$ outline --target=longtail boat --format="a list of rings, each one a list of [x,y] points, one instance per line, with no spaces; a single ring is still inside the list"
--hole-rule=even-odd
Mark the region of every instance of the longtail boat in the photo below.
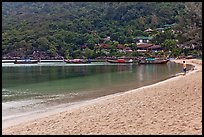
[[[31,61],[30,59],[25,59],[27,60],[16,60],[15,59],[14,64],[36,64],[40,61],[36,60]]]
[[[148,58],[146,59],[141,59],[137,62],[140,64],[165,64],[170,60],[166,59],[158,59],[152,58]]]
[[[67,63],[76,64],[92,63],[91,62],[90,60],[80,59],[69,59],[64,61]]]
[[[131,59],[127,61],[127,60],[122,59],[119,59],[115,60],[107,60],[107,62],[112,63],[133,63],[133,60]]]

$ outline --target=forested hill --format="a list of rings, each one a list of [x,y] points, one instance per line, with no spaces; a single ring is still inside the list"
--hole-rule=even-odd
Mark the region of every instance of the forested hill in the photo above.
[[[117,41],[122,44],[132,43],[135,37],[143,35],[143,36],[147,35],[144,30],[151,27],[153,29],[162,27],[165,24],[170,24],[175,23],[179,24],[178,29],[184,33],[182,34],[188,34],[187,30],[191,28],[189,26],[194,29],[197,37],[198,37],[197,44],[202,40],[200,30],[202,27],[202,18],[201,11],[199,11],[201,3],[188,4],[181,2],[102,2],[37,2],[2,2],[2,55],[5,55],[9,53],[24,53],[24,55],[30,55],[35,51],[44,51],[50,55],[53,56],[57,54],[64,57],[69,56],[73,57],[78,55],[84,45],[91,50],[94,50],[95,44],[102,43],[105,38],[110,37],[110,40]],[[188,42],[195,38],[189,36]],[[186,22],[186,17],[193,17]],[[189,9],[194,7],[193,6],[199,7],[196,9]],[[181,37],[181,42],[185,42],[183,40]],[[188,24],[192,24],[193,21],[193,26]]]

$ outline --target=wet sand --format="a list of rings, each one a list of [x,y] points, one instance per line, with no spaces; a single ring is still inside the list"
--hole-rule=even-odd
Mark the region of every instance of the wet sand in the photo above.
[[[187,64],[192,64],[196,67],[194,70],[187,72],[186,76],[181,75],[158,83],[122,93],[110,95],[82,103],[74,107],[69,108],[62,112],[40,118],[3,129],[2,134],[54,134],[127,134],[155,134],[153,135],[162,134],[202,134],[202,60],[190,59],[192,60],[186,60]],[[182,63],[183,60],[174,60],[178,63]]]

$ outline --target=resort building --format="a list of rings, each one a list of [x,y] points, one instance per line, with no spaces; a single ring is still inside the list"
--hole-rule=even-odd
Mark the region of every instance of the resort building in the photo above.
[[[164,32],[164,28],[156,28],[156,31],[160,32]]]
[[[148,32],[146,33],[150,34],[155,31],[153,30],[149,28],[149,29],[144,30],[144,32]]]
[[[158,45],[151,44],[145,43],[141,44],[138,44],[137,49],[137,51],[149,51],[156,52],[163,49],[160,47],[162,46]]]
[[[154,37],[150,37],[140,36],[141,37],[136,37],[135,41],[136,39],[136,44],[138,44],[149,43],[152,39]]]
[[[151,50],[152,52],[156,52],[163,49],[162,48],[160,45],[153,45],[150,47],[148,47],[148,50]]]

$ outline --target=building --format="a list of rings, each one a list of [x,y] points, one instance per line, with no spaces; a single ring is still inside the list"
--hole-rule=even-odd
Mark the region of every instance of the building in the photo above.
[[[153,47],[153,44],[143,43],[137,45],[137,50],[148,50],[152,45]]]
[[[149,37],[141,36],[140,37],[136,37],[136,39],[135,39],[137,44],[148,43],[152,40],[153,37]]]
[[[137,49],[137,51],[151,51],[156,52],[163,49],[162,48],[160,45],[156,45],[145,43],[141,44],[138,44]]]
[[[163,49],[162,48],[160,45],[153,45],[150,47],[148,47],[148,50],[150,50],[154,52],[156,52]]]
[[[163,32],[164,32],[164,28],[156,28],[156,31]]]
[[[150,34],[151,33],[155,31],[153,30],[149,28],[149,29],[144,30],[144,32],[146,32]]]

